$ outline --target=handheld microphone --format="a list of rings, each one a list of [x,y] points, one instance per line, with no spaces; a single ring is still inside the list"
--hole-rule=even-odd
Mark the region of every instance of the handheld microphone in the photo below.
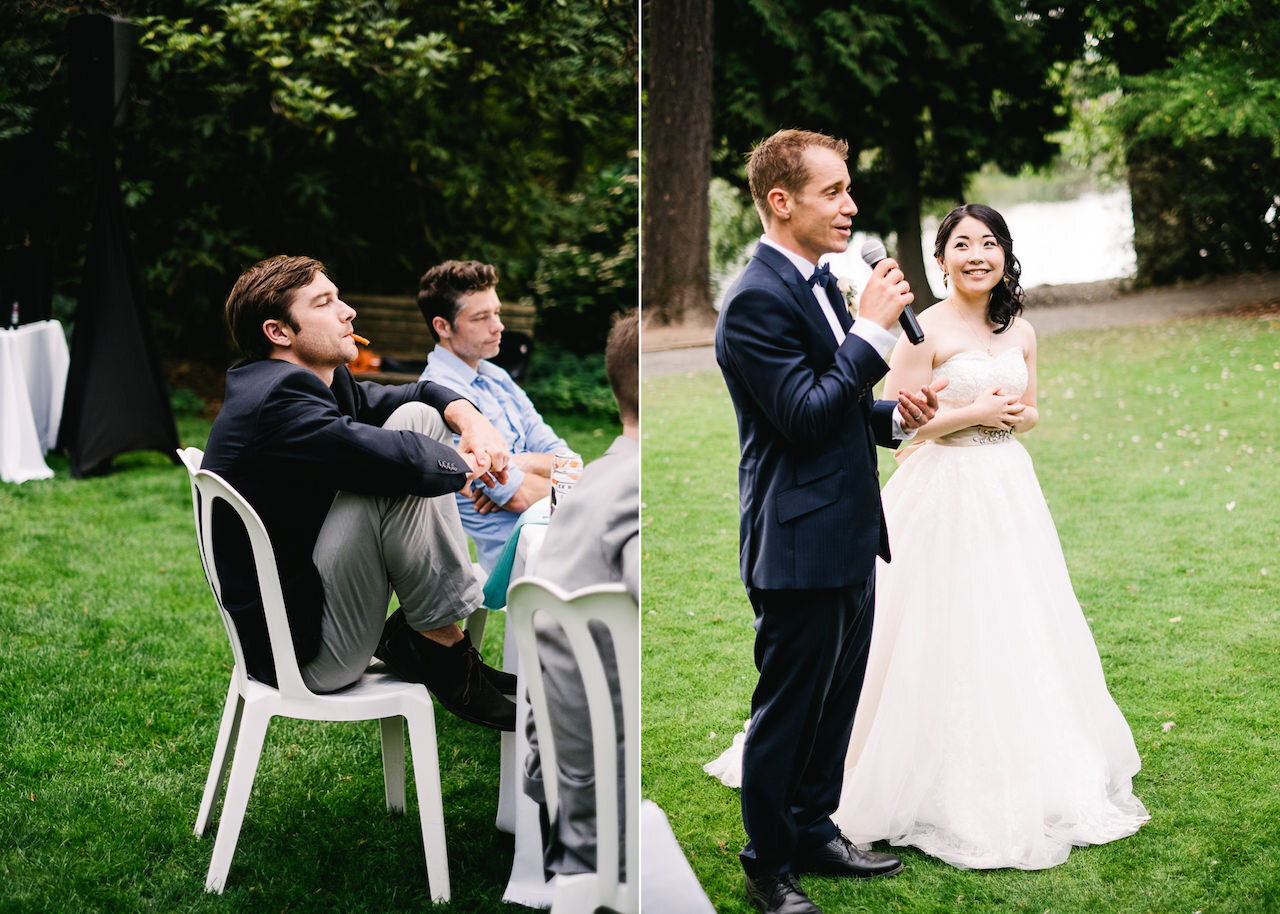
[[[902,329],[912,344],[918,345],[924,341],[924,335],[911,306],[907,304],[899,316],[899,322]],[[887,257],[887,252],[883,243],[875,239],[869,239],[863,245],[860,252],[863,259],[873,270],[879,262]]]

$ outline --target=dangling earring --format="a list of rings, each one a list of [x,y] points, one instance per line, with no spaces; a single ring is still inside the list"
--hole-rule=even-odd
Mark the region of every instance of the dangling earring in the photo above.
[[[944,272],[943,279],[944,288],[948,287],[948,282],[949,274]]]
[[[1010,278],[1008,274],[1005,274],[1002,278],[1003,283],[1007,288],[1010,287]]]

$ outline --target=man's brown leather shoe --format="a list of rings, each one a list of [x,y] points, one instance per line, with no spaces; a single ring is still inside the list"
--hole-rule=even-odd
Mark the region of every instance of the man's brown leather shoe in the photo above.
[[[799,886],[792,872],[754,878],[746,875],[746,893],[749,900],[760,910],[766,914],[821,914],[821,910],[812,902]]]
[[[794,867],[796,872],[833,876],[851,876],[857,878],[866,878],[896,875],[903,870],[902,860],[896,855],[859,850],[842,834],[838,834],[827,844],[796,857]]]

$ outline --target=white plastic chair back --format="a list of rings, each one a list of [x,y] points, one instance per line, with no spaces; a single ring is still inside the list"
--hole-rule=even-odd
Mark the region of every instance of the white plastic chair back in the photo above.
[[[204,455],[201,449],[191,446],[177,450],[178,455],[189,475],[195,528],[202,567],[205,577],[219,609],[219,615],[226,631],[233,655],[233,683],[238,689],[244,686],[243,678],[246,667],[241,646],[232,619],[223,606],[220,587],[217,583],[215,567],[213,563],[211,543],[206,542],[206,525],[202,519],[202,504],[204,500],[196,481],[196,475],[200,470]]]
[[[545,613],[563,628],[576,660],[586,694],[593,749],[597,842],[597,872],[593,874],[557,875],[552,914],[590,912],[601,906],[626,914],[639,911],[639,614],[635,602],[621,585],[604,585],[566,593],[548,581],[529,576],[514,581],[508,592],[508,624],[513,627],[537,733],[544,788],[550,818],[554,822],[559,805],[557,758],[534,626],[536,617]],[[605,625],[612,641],[621,695],[624,772],[626,873],[629,882],[623,883],[619,839],[617,723],[607,675],[591,628]]]
[[[221,583],[218,577],[213,546],[214,541],[213,510],[218,500],[222,500],[233,509],[243,525],[251,546],[277,678],[277,689],[287,699],[304,699],[314,694],[304,685],[298,666],[291,636],[273,548],[264,525],[256,512],[239,493],[214,472],[199,469],[198,461],[193,473],[186,453],[179,451],[180,456],[190,472],[193,495],[198,495],[196,526],[203,568],[226,627],[235,657],[236,675],[246,677],[242,650],[234,622],[225,607]],[[194,448],[186,448],[186,452],[195,451],[203,460],[203,453]]]

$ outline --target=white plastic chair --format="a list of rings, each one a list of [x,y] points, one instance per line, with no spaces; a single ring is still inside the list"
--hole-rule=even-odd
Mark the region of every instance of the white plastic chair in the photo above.
[[[205,887],[207,892],[223,892],[257,768],[268,724],[276,716],[321,721],[380,720],[386,804],[390,811],[405,811],[404,721],[408,723],[429,887],[434,902],[449,901],[450,891],[433,704],[424,685],[404,682],[384,674],[366,674],[355,686],[334,694],[311,693],[301,678],[289,630],[272,546],[263,524],[251,506],[217,474],[200,468],[204,452],[191,446],[177,451],[190,475],[197,536],[204,571],[227,631],[235,661],[217,740],[194,831],[200,837],[208,824],[230,764],[230,776]],[[233,621],[225,608],[214,559],[212,513],[218,499],[233,507],[243,523],[251,544],[279,686],[275,689],[251,678],[245,672],[244,656]]]
[[[556,875],[551,914],[589,914],[602,906],[624,914],[639,912],[639,656],[639,614],[634,601],[621,585],[604,585],[566,593],[548,581],[529,576],[514,581],[508,592],[508,625],[513,627],[536,727],[548,814],[553,822],[560,804],[556,753],[534,628],[535,617],[544,612],[562,627],[573,651],[586,693],[593,748],[597,843],[597,873]],[[612,697],[602,660],[589,626],[593,621],[607,626],[617,663],[623,717],[626,874],[630,882],[621,880],[617,775],[617,730]]]

